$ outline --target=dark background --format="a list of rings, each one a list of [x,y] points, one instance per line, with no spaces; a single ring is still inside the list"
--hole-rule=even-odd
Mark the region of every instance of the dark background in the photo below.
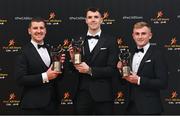
[[[168,89],[162,91],[162,100],[164,108],[163,114],[180,114],[179,105],[180,107],[180,65],[179,61],[180,55],[179,51],[180,49],[180,11],[180,0],[1,0],[0,3],[0,72],[0,114],[18,114],[19,95],[21,91],[17,86],[13,74],[15,61],[15,57],[22,46],[24,44],[30,40],[27,30],[28,21],[33,17],[39,16],[48,20],[51,13],[55,13],[55,17],[47,22],[47,28],[48,32],[46,38],[47,42],[52,45],[56,45],[63,42],[66,39],[70,40],[78,35],[86,32],[87,28],[84,19],[84,13],[85,9],[92,6],[100,8],[104,13],[108,12],[109,16],[105,18],[104,23],[102,26],[103,31],[107,32],[117,38],[122,38],[124,46],[134,47],[131,35],[132,31],[132,27],[135,22],[141,21],[145,21],[151,24],[153,32],[152,44],[159,46],[164,47],[168,58],[167,62],[169,67],[169,84]],[[62,114],[73,114],[73,106],[71,99],[73,93],[74,83],[73,77],[67,77],[62,79],[62,98],[60,98],[62,102],[60,109]],[[123,114],[124,106],[126,103],[126,88],[121,86],[116,80],[113,84],[114,88],[114,114]],[[69,97],[65,99],[64,93],[68,93]],[[176,40],[176,43],[171,44],[172,40]],[[118,93],[122,93],[122,96],[118,97]],[[10,45],[11,40],[15,44]],[[161,15],[157,17],[159,12]]]

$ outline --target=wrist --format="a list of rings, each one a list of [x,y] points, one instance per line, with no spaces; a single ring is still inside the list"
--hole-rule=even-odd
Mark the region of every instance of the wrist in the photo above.
[[[87,73],[88,74],[92,76],[92,68],[90,66]]]

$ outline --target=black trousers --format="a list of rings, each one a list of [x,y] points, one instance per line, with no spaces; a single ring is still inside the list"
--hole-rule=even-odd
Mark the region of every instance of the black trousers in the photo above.
[[[57,102],[58,101],[51,101],[46,107],[40,108],[21,108],[20,110],[21,114],[28,115],[50,115],[61,114],[59,112],[59,108]]]
[[[100,114],[104,114],[104,115],[108,114],[112,114],[113,112],[112,113],[113,107],[113,103],[112,101],[108,101],[98,102],[94,100],[93,99],[89,92],[90,91],[85,90],[81,90],[81,92],[80,90],[76,98],[75,103],[76,114],[83,115],[83,114],[85,115]]]
[[[137,109],[136,104],[132,101],[130,101],[126,110],[126,114],[131,115],[135,115],[140,114],[138,110]]]
[[[145,114],[140,112],[140,110],[139,112],[134,101],[130,101],[129,103],[125,114],[130,115],[150,115],[149,113],[146,114],[145,112]],[[151,113],[151,115],[160,115],[162,113]]]

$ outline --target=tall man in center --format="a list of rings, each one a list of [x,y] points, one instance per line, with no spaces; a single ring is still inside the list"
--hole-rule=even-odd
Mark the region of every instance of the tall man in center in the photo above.
[[[87,32],[83,37],[85,41],[84,42],[84,50],[83,59],[82,63],[73,65],[75,66],[75,67],[79,72],[80,77],[76,100],[77,101],[75,101],[77,114],[112,114],[113,99],[112,94],[112,81],[113,75],[116,69],[117,57],[117,44],[115,38],[105,34],[101,29],[101,25],[103,21],[102,15],[99,10],[100,9],[93,8],[89,8],[86,12],[86,23],[88,27],[88,31]]]

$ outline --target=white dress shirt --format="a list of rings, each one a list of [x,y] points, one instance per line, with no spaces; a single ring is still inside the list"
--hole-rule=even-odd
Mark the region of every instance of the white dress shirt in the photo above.
[[[142,52],[135,53],[133,57],[132,64],[132,71],[137,74],[140,64],[143,58],[147,51],[150,46],[150,43],[146,44],[143,48],[144,50],[143,54]],[[140,83],[140,76],[138,80],[138,86]],[[139,47],[138,49],[140,49]]]
[[[88,39],[88,43],[90,52],[92,52],[98,41],[98,39],[97,39],[91,38],[93,39]],[[92,36],[96,36],[97,34],[100,38],[101,31],[100,29],[100,31],[95,34],[96,35],[93,35],[89,32],[87,32],[87,35]]]
[[[31,43],[33,44],[40,56],[43,61],[48,68],[50,66],[50,62],[51,62],[49,54],[46,48],[41,48],[43,47],[39,48],[38,47],[38,43],[34,41],[31,39]],[[43,74],[42,72],[42,77],[43,83],[49,82],[47,75],[47,74],[45,71]],[[44,44],[43,42],[42,44]]]

